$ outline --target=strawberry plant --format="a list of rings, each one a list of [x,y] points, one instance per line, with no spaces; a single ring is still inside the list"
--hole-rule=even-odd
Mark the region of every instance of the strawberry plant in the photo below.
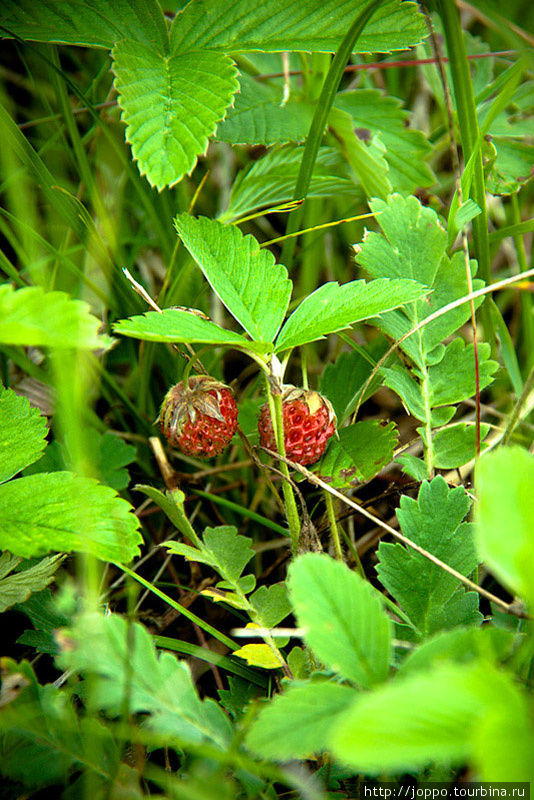
[[[5,0],[1,5],[0,131],[0,612],[2,616],[0,762],[1,798],[223,798],[365,798],[372,792],[474,791],[480,780],[511,797],[525,796],[533,779],[534,521],[532,234],[532,9],[520,0],[511,0],[505,13],[490,3],[303,0],[299,3],[204,0],[165,4],[155,0]]]

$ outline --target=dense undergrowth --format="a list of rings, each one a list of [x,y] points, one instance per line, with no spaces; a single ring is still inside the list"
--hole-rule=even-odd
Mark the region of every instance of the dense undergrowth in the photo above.
[[[0,192],[0,605],[2,628],[0,719],[0,797],[78,800],[359,797],[364,781],[417,782],[530,781],[534,776],[533,628],[529,613],[534,602],[534,321],[532,301],[533,40],[531,4],[438,1],[425,7],[409,2],[206,0],[158,5],[157,0],[4,0],[0,5]],[[156,419],[169,386],[204,373],[231,387],[239,409],[237,433],[223,453],[208,461],[185,454],[161,435]],[[294,463],[283,413],[288,385],[305,388],[310,414],[320,408],[338,428],[314,463]],[[266,403],[277,451],[262,449],[256,425]],[[181,417],[163,412],[167,432]]]

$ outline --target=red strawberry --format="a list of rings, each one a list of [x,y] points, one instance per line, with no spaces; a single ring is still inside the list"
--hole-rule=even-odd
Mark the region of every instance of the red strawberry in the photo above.
[[[226,448],[236,431],[238,410],[230,389],[226,385],[207,375],[189,377],[187,389],[183,381],[172,387],[167,393],[161,407],[158,419],[162,432],[172,445],[177,446],[186,456],[209,457],[218,455]]]
[[[301,465],[313,464],[320,459],[330,438],[336,431],[336,416],[329,401],[317,392],[298,388],[291,386],[285,386],[282,397],[284,436],[286,454],[289,459]],[[266,403],[261,409],[258,427],[261,445],[272,450],[277,450],[269,407]]]

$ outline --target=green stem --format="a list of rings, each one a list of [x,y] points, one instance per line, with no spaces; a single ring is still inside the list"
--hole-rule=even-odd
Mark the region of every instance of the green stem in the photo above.
[[[315,162],[333,102],[347,62],[362,31],[380,4],[382,0],[374,0],[360,13],[346,34],[333,60],[324,82],[311,124],[305,146],[293,196],[294,201],[306,197],[312,175]],[[285,240],[281,255],[281,261],[289,270],[291,267],[297,238],[293,237]],[[303,209],[302,205],[289,214],[286,234],[296,233],[301,224]]]
[[[333,546],[336,560],[343,561],[343,553],[342,553],[338,527],[337,524],[332,496],[329,491],[323,490],[323,494],[325,502]]]
[[[463,152],[464,163],[468,162],[473,152],[478,149],[475,158],[473,180],[470,195],[482,211],[472,222],[473,236],[475,251],[479,266],[479,275],[487,284],[491,282],[491,266],[488,233],[488,223],[482,151],[477,145],[480,133],[475,99],[469,63],[467,56],[459,12],[453,0],[438,0],[438,8],[442,22],[446,42],[457,109],[458,121]],[[489,302],[481,307],[482,320],[487,337],[492,343],[496,340]]]
[[[282,461],[280,461],[280,471],[287,480],[282,480],[282,488],[286,513],[292,545],[292,552],[294,556],[297,555],[300,535],[300,521],[294,493],[291,485],[288,466]],[[266,380],[268,400],[278,453],[285,458],[286,454],[284,436],[282,402],[282,398],[281,394],[273,394],[270,387],[269,380]]]
[[[422,395],[425,413],[425,461],[427,465],[428,477],[430,481],[434,476],[434,459],[432,433],[432,428],[429,379],[427,369],[425,363],[423,373],[424,377],[421,386]]]

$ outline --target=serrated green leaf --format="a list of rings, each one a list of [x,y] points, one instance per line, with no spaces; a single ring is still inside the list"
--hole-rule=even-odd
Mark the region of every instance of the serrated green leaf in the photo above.
[[[480,624],[482,617],[478,610],[478,595],[459,586],[457,579],[416,551],[401,544],[381,542],[378,551],[379,560],[377,571],[381,583],[404,609],[412,622],[423,636],[462,624]],[[450,490],[442,476],[438,476],[430,482],[423,481],[417,501],[407,496],[401,497],[401,506],[397,514],[402,533],[410,539],[464,575],[469,575],[478,564],[474,547],[472,525],[463,522],[471,504],[462,486]]]
[[[238,228],[202,217],[195,218],[183,213],[176,218],[175,226],[185,246],[199,265],[208,281],[228,310],[255,341],[272,342],[279,329],[288,306],[292,284],[283,265],[275,264],[274,257],[268,250],[262,249],[252,235],[244,236]]]
[[[78,719],[73,706],[65,692],[51,684],[40,686],[29,663],[25,661],[17,663],[8,658],[2,660],[4,687],[12,683],[20,688],[13,698],[5,697],[6,702],[0,710],[0,725],[2,729],[2,738],[0,744],[0,758],[2,774],[29,787],[39,788],[63,783],[71,770],[82,766],[96,777],[110,777],[115,774],[118,762],[118,752],[116,744],[109,730],[95,718]]]
[[[396,462],[402,466],[404,472],[418,482],[422,482],[428,475],[428,470],[427,466],[423,460],[410,454],[403,454],[396,457]]]
[[[9,33],[2,31],[2,35],[14,34],[24,39],[46,42],[54,42],[110,49],[116,41],[123,38],[136,40],[160,49],[164,47],[167,37],[164,17],[158,4],[155,0],[107,0],[42,0],[37,4],[29,0],[4,0],[0,14],[0,24],[8,29]]]
[[[402,101],[374,89],[360,89],[338,93],[334,107],[350,114],[353,128],[369,138],[377,134],[385,147],[384,157],[390,167],[387,176],[395,191],[406,193],[414,192],[417,188],[431,186],[436,179],[430,168],[424,161],[432,154],[432,148],[423,133],[407,126],[409,113],[402,108]]]
[[[17,610],[27,616],[35,629],[28,629],[17,639],[17,643],[34,647],[38,652],[42,652],[52,655],[57,655],[60,649],[54,635],[55,631],[68,625],[71,621],[67,612],[60,604],[57,599],[57,593],[53,598],[50,589],[45,589],[32,595],[23,603],[17,606]]]
[[[534,161],[534,145],[527,141],[502,137],[494,137],[491,142],[497,148],[497,155],[487,179],[488,192],[499,195],[507,195],[518,192],[522,187],[532,179],[532,165]]]
[[[216,139],[232,144],[262,144],[267,146],[292,142],[303,142],[307,137],[314,111],[314,104],[291,96],[287,102],[282,106],[283,88],[255,80],[243,73],[240,77],[240,91],[235,97],[234,107],[228,109],[226,117],[217,128]]]
[[[534,457],[525,450],[518,447],[503,447],[496,451],[485,455],[480,459],[475,476],[478,500],[476,507],[476,531],[478,548],[481,557],[498,579],[513,592],[528,600],[530,604],[534,603],[534,505],[532,501],[534,482]]]
[[[398,339],[416,324],[447,304],[469,293],[463,253],[457,252],[450,260],[446,254],[447,234],[435,212],[431,208],[423,207],[415,197],[405,198],[398,194],[389,196],[386,203],[378,198],[370,203],[383,233],[367,232],[364,241],[356,246],[356,259],[373,277],[412,278],[432,289],[428,296],[401,310],[383,314],[377,319],[377,325],[393,339]],[[421,369],[426,366],[428,354],[444,339],[457,331],[469,317],[470,309],[467,302],[428,324],[417,334],[408,338],[400,346]],[[473,280],[473,289],[482,287],[482,281]],[[476,271],[476,262],[471,262],[472,273]],[[482,298],[475,302],[476,307],[481,304]]]
[[[275,347],[278,352],[320,339],[329,334],[342,330],[359,321],[375,316],[406,303],[412,302],[427,293],[427,289],[414,281],[406,280],[389,280],[385,279],[372,281],[368,283],[362,280],[354,281],[341,285],[336,282],[328,282],[304,299],[285,323],[276,341]]]
[[[339,430],[339,438],[332,438],[325,453],[313,470],[318,476],[336,488],[347,488],[355,486],[359,482],[369,480],[392,460],[394,449],[398,441],[398,433],[393,421],[385,425],[376,420],[365,420]]]
[[[213,558],[207,553],[202,551],[195,547],[179,542],[172,541],[166,543],[165,546],[168,551],[175,554],[180,555],[190,561],[207,564],[213,567],[216,566]]]
[[[291,565],[288,584],[291,599],[300,626],[307,629],[305,639],[317,657],[329,667],[360,686],[369,687],[385,679],[388,675],[391,647],[391,622],[383,610],[380,595],[373,587],[344,565],[323,554],[309,553],[296,559]]]
[[[443,631],[428,639],[408,654],[399,667],[401,673],[424,671],[443,662],[453,661],[460,663],[468,663],[474,660],[486,660],[492,663],[503,662],[509,655],[517,638],[512,632],[486,626],[478,628],[465,628],[459,627],[452,630]]]
[[[228,746],[231,729],[229,721],[213,700],[201,701],[196,693],[187,664],[166,653],[157,654],[152,638],[144,627],[137,623],[129,624],[127,620],[117,615],[86,614],[80,617],[69,634],[74,646],[64,651],[58,660],[62,667],[81,674],[90,681],[91,689],[86,698],[92,709],[101,709],[115,715],[122,715],[126,696],[131,713],[146,713],[150,715],[145,723],[151,730],[159,734],[194,742],[208,740],[221,747]],[[86,681],[76,686],[78,692],[84,694]]]
[[[135,489],[143,493],[152,499],[154,503],[159,506],[173,524],[186,538],[190,538],[190,526],[183,507],[185,496],[183,492],[178,489],[168,490],[164,493],[154,487],[140,484],[136,484]]]
[[[260,586],[249,599],[259,616],[260,624],[267,628],[271,628],[277,625],[291,613],[291,605],[289,601],[286,584],[282,582],[266,586]]]
[[[236,528],[229,526],[220,526],[216,528],[206,528],[203,538],[207,553],[212,557],[214,565],[224,579],[232,583],[238,580],[244,568],[254,555],[254,551],[251,546],[251,540],[247,537],[238,534]]]
[[[499,704],[510,703],[510,710],[517,706],[516,693],[509,677],[494,670],[487,663],[479,664],[472,665],[445,665],[395,681],[361,697],[332,730],[331,745],[335,757],[366,775],[395,774],[422,768],[432,762],[462,764],[469,760],[472,752],[472,741],[479,725],[498,700]]]
[[[4,482],[26,467],[38,460],[46,447],[47,426],[45,417],[36,409],[31,407],[26,397],[18,396],[12,389],[6,389],[0,385],[0,483]]]
[[[238,218],[257,208],[272,206],[292,199],[294,189],[304,149],[295,146],[272,150],[240,172],[233,183],[228,208],[218,219],[226,222]],[[343,161],[333,148],[321,146],[315,163],[307,197],[354,196],[354,183],[350,178]]]
[[[262,51],[310,51],[335,52],[347,30],[365,6],[365,0],[302,0],[298,4],[282,5],[276,0],[267,0],[260,5],[250,0],[235,0],[230,4],[224,0],[197,0],[185,6],[176,16],[171,29],[172,48],[187,51],[203,48],[233,52]],[[418,42],[427,35],[423,19],[415,3],[402,3],[397,0],[386,0],[374,15],[356,44],[356,52],[386,52],[397,49],[403,49]]]
[[[474,395],[476,391],[476,375],[474,345],[465,343],[462,339],[456,338],[446,346],[442,359],[438,363],[429,367],[428,373],[431,392],[430,402],[433,407],[458,403]],[[491,349],[489,344],[483,342],[478,344],[479,382],[480,391],[492,382],[492,376],[498,368],[498,363],[490,359]],[[450,380],[453,375],[455,380]]]
[[[195,52],[194,56],[182,53],[167,54],[134,40],[126,39],[115,45],[113,52],[113,67],[119,104],[123,111],[122,119],[127,125],[126,136],[142,175],[146,175],[150,184],[159,190],[176,183],[195,166],[197,159],[206,149],[209,137],[213,135],[238,87],[235,65],[229,57],[216,52]]]
[[[433,437],[434,467],[441,469],[451,469],[459,467],[474,459],[476,454],[476,426],[460,423],[436,432]],[[491,429],[489,425],[482,423],[480,427],[481,451],[487,446],[482,441]]]
[[[312,683],[291,687],[282,695],[276,695],[267,706],[263,707],[248,733],[245,741],[248,748],[254,753],[264,758],[287,761],[297,758],[307,759],[324,752],[329,732],[354,701],[356,693],[352,688],[324,682],[326,683]]]
[[[128,562],[138,554],[141,537],[138,531],[139,523],[128,503],[117,496],[111,488],[99,484],[94,480],[73,475],[67,471],[48,474],[37,474],[14,480],[0,487],[0,513],[3,523],[0,533],[0,547],[22,557],[30,557],[42,555],[52,550],[67,552],[72,551],[90,553],[105,561]]]
[[[185,311],[169,308],[160,313],[152,311],[136,316],[121,320],[114,324],[114,331],[119,334],[150,341],[185,343],[196,343],[220,345],[263,352],[269,348],[268,344],[252,342],[237,333],[224,329],[212,322]]]
[[[382,143],[375,138],[366,141],[362,141],[355,130],[351,117],[346,112],[334,107],[330,110],[329,121],[329,127],[338,141],[342,152],[362,187],[367,197],[386,197],[392,190],[392,186],[389,180],[389,167],[385,157],[385,148]]]
[[[111,341],[109,337],[97,335],[100,325],[99,320],[90,314],[89,307],[85,302],[73,299],[65,293],[56,291],[46,292],[40,287],[28,287],[15,290],[8,284],[0,285],[0,340],[1,344],[63,348],[83,348],[94,349],[108,346]]]
[[[32,593],[41,591],[54,580],[55,573],[64,558],[60,555],[45,558],[36,564],[25,568],[19,568],[20,560],[9,553],[5,552],[0,555],[0,613],[15,604],[24,602]]]
[[[421,385],[404,366],[398,364],[393,368],[381,368],[380,372],[386,386],[399,395],[406,409],[419,420],[426,421],[427,417],[427,408],[425,404]],[[456,410],[454,407],[449,406],[430,410],[430,422],[433,428],[445,424],[453,417]]]
[[[124,468],[135,460],[136,453],[136,449],[111,432],[108,431],[99,437],[98,446],[98,458],[97,462],[98,472],[103,483],[118,491],[125,489],[130,480],[128,471]]]

